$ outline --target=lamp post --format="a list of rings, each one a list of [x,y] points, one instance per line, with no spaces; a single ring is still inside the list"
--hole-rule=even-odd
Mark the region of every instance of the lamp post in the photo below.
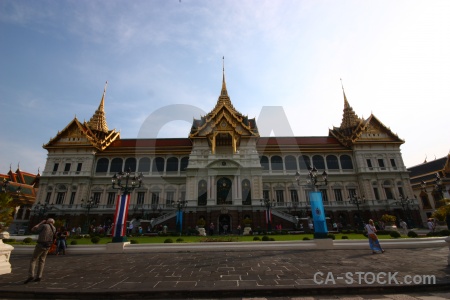
[[[48,211],[54,209],[54,208],[53,204],[49,204],[47,203],[41,204],[39,201],[34,207],[34,212],[35,216],[37,214],[39,219],[43,217]]]
[[[112,178],[112,188],[115,189],[120,190],[122,193],[120,197],[117,202],[114,220],[114,224],[112,234],[113,235],[112,242],[115,243],[127,242],[126,233],[126,225],[128,210],[130,199],[130,192],[137,188],[141,187],[143,177],[142,173],[137,176],[131,176],[131,171],[129,168],[126,172],[122,172],[114,174]]]
[[[439,174],[440,173],[435,173],[435,186],[434,188],[437,193],[438,194],[440,199],[438,200],[442,200],[444,198],[444,194],[443,183],[441,178]]]
[[[328,233],[325,216],[323,202],[322,197],[322,193],[317,189],[321,186],[328,186],[328,175],[325,170],[322,174],[322,179],[323,183],[319,181],[318,174],[318,170],[314,167],[309,166],[308,169],[307,182],[306,180],[307,185],[313,189],[313,190],[309,192],[310,198],[311,211],[313,219],[314,227],[314,238],[317,239],[327,238]],[[295,179],[300,187],[301,179],[298,170],[295,175]]]
[[[89,233],[90,226],[90,222],[89,218],[90,216],[90,212],[91,208],[97,208],[98,206],[98,202],[94,201],[93,197],[92,197],[88,200],[86,200],[82,199],[81,203],[81,207],[85,208],[87,211],[86,220],[85,224],[84,233]]]
[[[357,206],[357,217],[358,215],[357,226],[360,230],[361,229],[363,228],[362,223],[362,219],[360,209],[360,205],[363,204],[365,200],[364,195],[362,199],[360,198],[355,194],[350,194],[347,199],[349,203]]]
[[[400,193],[400,199],[393,204],[400,205],[402,208],[407,217],[407,223],[409,228],[413,227],[412,219],[411,217],[411,213],[409,205],[415,204],[413,199],[409,199],[408,196],[405,199]]]
[[[263,200],[261,198],[260,200],[260,204],[266,208],[265,213],[266,220],[267,226],[267,231],[270,232],[271,232],[272,228],[272,218],[271,207],[275,206],[275,200],[271,201],[267,198]]]
[[[177,209],[176,227],[179,231],[180,237],[182,233],[182,223],[184,208],[187,207],[187,203],[189,203],[185,200],[177,200],[177,202],[173,204]]]

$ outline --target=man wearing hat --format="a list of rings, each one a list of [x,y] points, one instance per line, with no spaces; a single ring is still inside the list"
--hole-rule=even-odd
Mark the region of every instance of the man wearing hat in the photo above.
[[[41,280],[43,273],[46,257],[55,237],[56,229],[53,224],[55,222],[53,218],[49,218],[46,220],[44,220],[33,227],[31,231],[39,234],[36,246],[35,247],[32,258],[30,262],[29,273],[29,277],[24,283],[26,284],[33,280],[36,282],[42,281]],[[36,263],[38,263],[37,273],[35,275]]]

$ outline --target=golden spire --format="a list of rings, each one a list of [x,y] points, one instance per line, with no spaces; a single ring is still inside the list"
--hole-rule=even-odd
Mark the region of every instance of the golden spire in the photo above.
[[[342,84],[342,80],[341,78],[341,83],[343,92],[344,100],[344,105],[343,116],[342,121],[340,127],[342,129],[347,129],[355,127],[359,123],[359,119],[353,110],[348,101]]]
[[[225,79],[224,68],[224,55],[223,58],[223,78],[222,85],[221,96],[228,96],[227,91]]]
[[[100,104],[94,115],[92,116],[87,125],[88,125],[91,130],[98,131],[106,133],[109,131],[108,128],[106,121],[105,113],[104,108],[104,101],[106,92],[107,82],[107,80],[105,84],[104,90]]]

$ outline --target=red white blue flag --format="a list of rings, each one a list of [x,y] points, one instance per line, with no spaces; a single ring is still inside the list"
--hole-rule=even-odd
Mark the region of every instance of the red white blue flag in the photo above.
[[[272,223],[272,216],[271,209],[269,208],[265,211],[266,213],[266,222],[267,224]]]
[[[130,194],[126,194],[118,195],[118,199],[117,200],[114,221],[114,225],[112,231],[112,236],[115,237],[122,237],[126,235],[126,224],[128,212],[128,208],[130,200]]]

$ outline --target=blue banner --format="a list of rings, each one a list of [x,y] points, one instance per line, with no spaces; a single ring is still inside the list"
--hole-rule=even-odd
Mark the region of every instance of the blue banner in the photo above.
[[[183,211],[181,210],[179,210],[177,214],[176,223],[179,227],[180,234],[182,231],[182,225]]]
[[[328,233],[322,198],[322,193],[318,191],[310,191],[310,198],[311,210],[313,218],[314,228],[314,238],[321,238],[326,237]]]

